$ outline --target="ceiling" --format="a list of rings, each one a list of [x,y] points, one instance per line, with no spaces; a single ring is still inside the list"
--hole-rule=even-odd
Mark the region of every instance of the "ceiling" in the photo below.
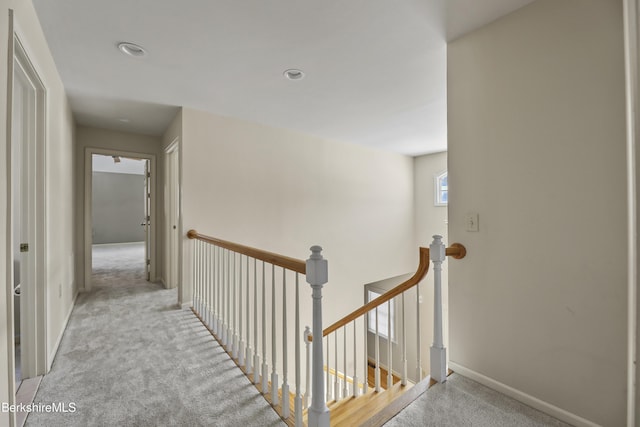
[[[117,130],[156,135],[162,134],[180,106],[193,108],[331,139],[360,144],[410,155],[446,150],[446,43],[527,4],[533,0],[244,0],[240,1],[206,0],[33,0],[39,18],[78,122],[85,125]],[[115,46],[122,41],[137,43],[148,51],[148,56],[137,58],[124,56]],[[303,80],[290,81],[282,73],[289,68],[299,68],[307,74]]]

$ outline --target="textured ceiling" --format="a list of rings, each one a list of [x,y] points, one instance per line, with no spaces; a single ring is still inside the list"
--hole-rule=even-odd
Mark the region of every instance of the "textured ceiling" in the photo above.
[[[446,42],[527,4],[532,0],[347,0],[253,0],[233,1],[211,0],[33,0],[78,122],[86,125],[147,134],[162,134],[180,105],[332,139],[360,144],[412,155],[446,150]],[[125,57],[115,46],[122,41],[134,42],[147,48],[148,56],[141,58]],[[290,67],[304,70],[306,78],[299,81],[286,80],[281,73]]]

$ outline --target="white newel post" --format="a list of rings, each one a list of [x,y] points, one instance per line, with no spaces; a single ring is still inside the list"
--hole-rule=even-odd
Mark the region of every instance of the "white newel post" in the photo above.
[[[330,423],[330,413],[325,401],[323,358],[322,304],[322,288],[324,284],[328,282],[328,264],[321,254],[322,248],[314,245],[311,249],[312,254],[306,262],[306,279],[312,288],[313,307],[312,342],[312,401],[311,406],[308,411],[308,427],[329,427]]]
[[[446,249],[444,244],[440,235],[433,235],[434,239],[430,246],[430,258],[434,265],[434,337],[433,344],[430,349],[430,368],[431,378],[440,383],[446,381],[446,351],[443,341],[442,291],[441,284],[442,263],[446,257]]]

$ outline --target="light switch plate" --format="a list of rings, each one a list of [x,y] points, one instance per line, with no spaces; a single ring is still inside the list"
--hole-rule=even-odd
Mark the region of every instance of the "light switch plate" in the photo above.
[[[477,213],[469,213],[465,216],[466,230],[466,231],[471,232],[478,232],[479,230],[479,214]]]

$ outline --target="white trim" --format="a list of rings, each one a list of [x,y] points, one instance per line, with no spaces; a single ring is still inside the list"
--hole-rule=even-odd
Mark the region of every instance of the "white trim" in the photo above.
[[[33,212],[28,212],[26,217],[28,222],[28,242],[33,250],[30,263],[27,263],[28,275],[35,285],[31,293],[23,293],[22,299],[21,326],[26,332],[28,338],[22,341],[24,353],[30,355],[23,365],[23,371],[28,375],[34,376],[46,374],[48,337],[47,320],[48,295],[47,282],[47,209],[48,187],[46,180],[48,151],[46,141],[47,113],[47,88],[38,73],[38,68],[29,55],[31,50],[25,42],[26,38],[17,21],[14,20],[12,34],[10,58],[12,64],[10,82],[12,82],[16,71],[13,64],[17,64],[33,89],[34,99],[28,120],[33,126],[35,145],[34,150],[26,155],[30,156],[29,164],[35,171],[33,184],[28,185],[26,192],[33,207]],[[10,233],[8,257],[12,260],[14,238],[12,228]],[[9,207],[13,204],[11,177],[9,178]],[[13,110],[13,93],[10,99],[9,111]],[[12,308],[10,326],[14,327]],[[9,137],[9,147],[14,143]],[[12,288],[13,280],[7,281]],[[14,212],[11,207],[10,216]],[[12,174],[10,166],[8,173]]]
[[[11,235],[12,231],[11,215],[12,209],[10,209],[12,184],[11,177],[11,143],[12,121],[9,112],[6,116],[5,152],[6,157],[3,172],[5,179],[5,187],[7,207],[5,211],[6,215],[6,231],[5,266],[5,294],[7,309],[5,314],[6,321],[0,334],[6,337],[7,352],[6,357],[8,370],[7,375],[6,389],[10,406],[15,403],[16,392],[15,385],[15,348],[13,299],[13,267]],[[13,103],[13,65],[14,49],[13,45],[14,25],[14,13],[13,9],[8,9],[8,42],[7,87],[7,112],[11,111]],[[4,415],[0,414],[0,421],[8,419],[10,427],[14,427],[16,423],[15,412]]]
[[[624,36],[625,70],[626,114],[627,191],[627,292],[628,310],[627,333],[627,426],[634,426],[640,423],[637,405],[638,390],[637,389],[638,371],[636,367],[638,336],[638,266],[638,232],[637,162],[636,158],[638,154],[636,146],[640,141],[639,135],[640,129],[640,102],[638,90],[639,53],[640,37],[639,31],[640,7],[638,0],[624,0]]]
[[[94,154],[109,155],[115,155],[125,157],[131,157],[150,160],[151,184],[151,202],[150,245],[151,249],[149,254],[150,264],[149,268],[150,278],[156,278],[156,257],[157,235],[157,216],[156,202],[157,188],[159,181],[157,174],[156,155],[149,153],[133,152],[115,149],[110,149],[91,147],[85,147],[84,158],[84,231],[83,235],[84,271],[83,291],[91,291],[92,259],[92,157]]]
[[[62,326],[61,331],[51,351],[48,356],[48,360],[47,371],[50,370],[58,350],[60,344],[67,327],[68,322],[75,306],[79,292],[76,292],[71,304],[70,308],[66,316]]]
[[[166,276],[163,281],[164,288],[168,288],[174,285],[171,281],[172,270],[171,265],[171,259],[172,255],[176,256],[175,264],[176,268],[175,276],[178,282],[174,284],[178,289],[178,298],[180,301],[182,277],[182,242],[180,238],[182,231],[181,187],[181,152],[180,137],[178,136],[164,149],[164,172],[165,176],[164,183],[164,210],[165,214],[164,247],[164,264],[166,267],[165,272]],[[171,180],[176,180],[178,189],[175,195],[176,201],[178,236],[173,254],[171,252],[171,240],[174,232],[170,221],[172,209],[169,186],[174,184]],[[169,163],[171,160],[169,154],[177,155],[177,169],[175,170]]]
[[[473,380],[483,385],[521,402],[531,407],[572,425],[579,427],[600,427],[595,423],[523,392],[458,364],[454,362],[449,361],[449,368],[456,373]]]

